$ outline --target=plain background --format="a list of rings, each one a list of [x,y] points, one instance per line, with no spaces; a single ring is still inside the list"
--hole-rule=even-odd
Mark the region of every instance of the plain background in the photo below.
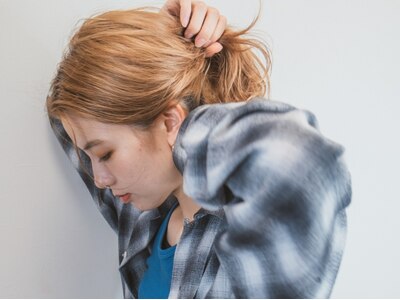
[[[400,297],[398,271],[400,266],[399,213],[400,121],[398,117],[400,96],[399,72],[400,66],[400,1],[380,0],[292,0],[263,1],[262,16],[256,28],[269,44],[273,53],[272,88],[270,97],[314,112],[325,135],[345,146],[347,162],[353,178],[353,201],[348,210],[348,239],[341,267],[332,296],[340,298]],[[108,9],[127,8],[142,5],[145,1],[85,0],[38,0],[34,1],[0,0],[0,202],[0,297],[59,298],[105,298],[122,297],[118,265],[116,237],[97,211],[83,183],[68,161],[50,130],[44,108],[45,99],[58,62],[72,32],[80,19]],[[240,27],[247,26],[256,14],[259,1],[210,0],[205,2],[218,8],[231,24]],[[163,2],[145,2],[159,7]]]

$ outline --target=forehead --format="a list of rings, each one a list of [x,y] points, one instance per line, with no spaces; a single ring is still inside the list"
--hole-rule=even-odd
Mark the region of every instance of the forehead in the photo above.
[[[133,135],[133,130],[130,126],[126,125],[108,124],[97,121],[80,117],[70,116],[68,117],[61,118],[61,122],[65,130],[72,141],[75,142],[78,147],[82,149],[87,142],[97,139],[104,141],[109,142],[120,139],[127,135]]]

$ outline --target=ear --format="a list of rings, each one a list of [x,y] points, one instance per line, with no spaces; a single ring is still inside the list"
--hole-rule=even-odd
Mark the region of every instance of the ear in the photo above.
[[[164,112],[162,114],[163,125],[165,126],[167,137],[168,142],[171,147],[175,144],[176,138],[182,123],[186,117],[188,113],[187,112],[180,104],[175,104],[177,105],[174,105],[169,108]]]

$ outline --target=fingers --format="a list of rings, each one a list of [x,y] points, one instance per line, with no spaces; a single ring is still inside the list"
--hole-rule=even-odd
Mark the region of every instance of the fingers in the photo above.
[[[187,25],[188,25],[191,13],[191,0],[180,0],[180,20],[183,27],[187,27]]]
[[[202,47],[206,48],[205,51],[206,57],[210,57],[222,50],[222,45],[217,42],[222,35],[226,27],[227,23],[226,17],[220,15],[218,10],[212,7],[208,7],[203,1],[183,0],[167,0],[162,10],[167,12],[172,15],[179,16],[182,26],[187,28],[184,33],[185,38],[191,39],[192,37],[196,36],[194,42],[196,47]]]
[[[206,16],[202,26],[199,33],[197,35],[195,41],[195,46],[197,47],[201,47],[208,42],[209,42],[217,26],[219,19],[219,13],[217,9],[209,7],[207,10]]]
[[[203,2],[193,2],[192,7],[192,16],[190,20],[184,35],[187,38],[191,38],[196,35],[195,42],[195,47],[207,47],[212,46],[206,52],[206,56],[214,54],[218,52],[222,49],[222,45],[219,43],[214,44],[222,35],[225,29],[227,24],[226,17],[220,15],[219,11],[213,7],[209,7]]]
[[[186,29],[184,35],[187,38],[191,38],[195,35],[200,31],[207,12],[207,5],[203,2],[194,2],[192,6],[192,15],[190,19],[189,24]]]
[[[161,12],[168,13],[173,16],[178,16],[180,17],[180,21],[183,27],[185,27],[188,25],[191,13],[191,0],[167,0],[161,9]]]
[[[205,47],[207,47],[212,44],[216,42],[221,37],[225,30],[227,25],[227,20],[225,16],[220,15],[219,18],[217,25],[211,37],[206,44],[202,45]],[[199,35],[201,34],[200,32]]]
[[[167,0],[161,9],[161,12],[165,13],[169,13],[169,14],[174,16],[178,16],[179,10],[178,0]]]
[[[211,57],[222,50],[223,48],[223,47],[220,43],[216,42],[214,42],[205,49],[205,56],[207,57]]]

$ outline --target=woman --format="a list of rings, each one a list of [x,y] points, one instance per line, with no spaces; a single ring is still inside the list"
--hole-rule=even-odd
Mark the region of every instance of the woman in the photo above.
[[[343,160],[343,147],[325,137],[319,132],[315,115],[287,104],[263,99],[268,88],[269,52],[261,42],[243,37],[251,27],[238,33],[227,28],[220,39],[215,36],[205,46],[214,47],[209,53],[184,35],[184,28],[177,17],[139,9],[135,10],[108,12],[87,20],[74,35],[57,71],[47,101],[47,108],[52,126],[61,144],[87,186],[99,210],[118,235],[120,271],[125,298],[281,298],[322,298],[330,295],[341,260],[346,232],[346,208],[351,198],[350,176]],[[225,22],[214,21],[208,35]],[[259,50],[266,60],[264,64],[252,50]],[[192,20],[198,17],[193,9]]]

